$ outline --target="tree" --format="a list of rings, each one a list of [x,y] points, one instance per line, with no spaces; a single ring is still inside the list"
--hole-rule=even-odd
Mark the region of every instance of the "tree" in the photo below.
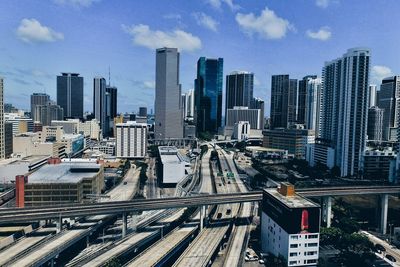
[[[342,238],[344,234],[342,230],[336,227],[324,228],[323,226],[320,231],[320,241],[321,245],[332,245],[335,247],[336,247],[340,244],[341,238]]]

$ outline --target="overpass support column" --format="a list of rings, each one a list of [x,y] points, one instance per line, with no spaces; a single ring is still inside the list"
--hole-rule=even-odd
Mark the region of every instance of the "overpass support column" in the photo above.
[[[380,229],[382,233],[382,234],[386,234],[387,228],[387,224],[388,206],[388,194],[384,194],[382,195],[381,196],[381,218]]]
[[[326,196],[328,197],[323,197],[323,213],[324,221],[326,222],[326,226],[327,228],[331,227],[332,213],[332,197],[330,196]]]
[[[204,222],[206,215],[206,211],[205,206],[201,206],[200,211],[200,231],[202,231],[204,226]]]
[[[62,230],[63,221],[62,223],[62,217],[61,216],[58,218],[57,227],[57,233],[61,232]]]
[[[122,237],[123,239],[126,235],[127,231],[127,213],[125,212],[123,212],[122,217]]]

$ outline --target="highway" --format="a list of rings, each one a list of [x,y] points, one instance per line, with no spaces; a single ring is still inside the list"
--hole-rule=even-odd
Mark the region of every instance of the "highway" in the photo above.
[[[22,254],[19,254],[19,257],[9,257],[5,264],[16,266],[39,266],[50,260],[69,247],[99,228],[107,217],[107,215],[98,215],[93,217],[87,218],[87,221],[91,221],[93,222],[81,223],[78,222],[72,225],[71,229],[62,231],[58,234],[51,237],[51,239],[47,240],[38,246],[34,246],[24,250]],[[119,200],[130,199],[135,193],[137,189],[139,173],[141,171],[138,169],[131,168],[127,173],[123,182],[108,193],[109,199],[116,201]]]
[[[391,247],[388,243],[377,237],[365,231],[361,231],[361,233],[365,234],[368,238],[373,244],[378,244],[382,245],[385,249],[386,250],[385,254],[389,254],[393,256],[396,260],[397,262],[393,265],[396,266],[400,266],[400,249],[394,248],[396,247]]]

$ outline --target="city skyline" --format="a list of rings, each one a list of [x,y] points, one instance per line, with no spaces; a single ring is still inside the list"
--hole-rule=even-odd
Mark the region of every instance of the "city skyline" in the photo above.
[[[182,93],[192,89],[196,71],[195,62],[200,57],[222,57],[225,61],[225,75],[235,70],[255,72],[254,96],[264,98],[266,105],[266,115],[269,115],[271,74],[289,74],[297,79],[311,73],[320,76],[324,61],[335,56],[350,47],[366,46],[371,49],[373,57],[370,82],[379,84],[381,79],[395,74],[400,65],[391,55],[395,53],[397,39],[386,42],[387,36],[394,36],[397,22],[389,19],[399,4],[394,1],[384,5],[372,2],[368,5],[358,5],[359,0],[348,3],[341,1],[304,1],[298,1],[289,5],[287,1],[271,1],[267,3],[247,3],[243,1],[203,1],[195,3],[157,3],[152,1],[141,4],[139,9],[125,1],[117,5],[104,1],[46,1],[35,3],[27,1],[18,6],[6,1],[0,14],[3,19],[3,26],[0,30],[3,41],[0,47],[0,75],[5,78],[5,102],[14,104],[20,108],[29,109],[29,96],[35,92],[45,92],[55,99],[56,77],[60,72],[79,72],[85,79],[85,100],[84,111],[91,111],[92,102],[92,79],[98,75],[106,77],[111,66],[111,84],[119,87],[119,112],[136,111],[139,106],[154,107],[154,47],[173,46],[179,38],[187,38],[184,46],[176,45],[181,53],[181,73]],[[387,14],[364,19],[361,15],[370,12]],[[308,20],[299,19],[294,15],[300,10]],[[379,16],[379,27],[375,27],[377,20]],[[112,43],[114,48],[106,46]],[[339,15],[343,20],[336,20]],[[158,10],[164,10],[160,15]]]

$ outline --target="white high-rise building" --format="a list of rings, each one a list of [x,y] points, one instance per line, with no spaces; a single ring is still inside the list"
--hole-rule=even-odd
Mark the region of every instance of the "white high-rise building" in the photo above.
[[[365,48],[354,48],[348,50],[341,58],[325,63],[323,70],[321,97],[321,102],[320,137],[328,143],[335,151],[335,166],[339,167],[341,171],[341,176],[358,176],[362,170],[362,157],[366,145],[368,109],[369,105],[369,78],[370,56],[370,50]]]
[[[175,48],[161,48],[156,50],[156,81],[155,88],[156,86],[155,100],[155,139],[183,138],[183,128],[181,86],[179,83],[179,51]]]
[[[194,98],[194,90],[192,89],[190,90],[184,94],[182,94],[183,115],[183,119],[186,120],[193,120],[194,116],[194,107],[195,103]]]
[[[5,157],[5,135],[4,114],[4,93],[3,78],[0,77],[0,159],[4,159]]]
[[[307,129],[311,129],[315,131],[315,137],[318,137],[319,133],[320,116],[321,100],[321,78],[308,78],[306,81],[306,94],[305,117],[305,125]]]
[[[116,124],[116,156],[119,158],[145,158],[147,151],[147,123],[137,123],[133,121],[129,121],[126,123],[120,123]]]
[[[370,84],[372,85],[369,85],[370,99],[369,103],[369,107],[377,106],[377,87],[378,86]]]

